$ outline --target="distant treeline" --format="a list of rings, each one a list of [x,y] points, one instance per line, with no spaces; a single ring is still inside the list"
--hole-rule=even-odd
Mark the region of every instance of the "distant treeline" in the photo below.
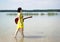
[[[47,10],[21,10],[24,12],[60,12],[60,9],[49,9]],[[0,12],[17,12],[17,10],[0,10]]]

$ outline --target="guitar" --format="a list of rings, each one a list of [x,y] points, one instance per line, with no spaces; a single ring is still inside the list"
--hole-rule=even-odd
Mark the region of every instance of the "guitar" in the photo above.
[[[17,24],[18,20],[19,20],[17,16],[15,19],[15,23]],[[22,19],[24,20],[30,18],[32,18],[32,16],[28,17]]]
[[[17,25],[18,19],[18,17],[15,18],[15,22]]]
[[[24,18],[25,19],[32,18],[32,16]]]

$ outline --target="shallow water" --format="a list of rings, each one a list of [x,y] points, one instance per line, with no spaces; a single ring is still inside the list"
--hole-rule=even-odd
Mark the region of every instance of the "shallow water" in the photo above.
[[[24,38],[21,38],[20,34],[19,32],[16,40],[14,37],[14,33],[16,30],[16,25],[14,21],[14,20],[16,16],[11,15],[13,16],[7,15],[8,14],[10,13],[8,12],[3,12],[5,13],[0,12],[0,42],[60,42],[60,13],[58,12],[57,11],[58,15],[49,16],[47,15],[40,15],[40,14],[36,16],[37,15],[34,16],[33,14],[33,17],[29,19],[26,19],[24,22]],[[46,12],[45,14],[47,14]],[[26,17],[25,15],[24,17]]]

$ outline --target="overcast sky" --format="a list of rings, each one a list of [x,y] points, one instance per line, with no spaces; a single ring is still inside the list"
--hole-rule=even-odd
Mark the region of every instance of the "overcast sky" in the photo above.
[[[22,7],[24,9],[60,9],[60,0],[0,0],[0,10],[3,9],[17,9],[18,7]]]

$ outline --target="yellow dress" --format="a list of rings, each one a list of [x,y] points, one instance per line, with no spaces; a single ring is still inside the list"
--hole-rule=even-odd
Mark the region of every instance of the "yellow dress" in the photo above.
[[[24,24],[23,15],[22,13],[18,13],[19,20],[18,21],[17,25],[17,29],[22,28],[24,28]]]

